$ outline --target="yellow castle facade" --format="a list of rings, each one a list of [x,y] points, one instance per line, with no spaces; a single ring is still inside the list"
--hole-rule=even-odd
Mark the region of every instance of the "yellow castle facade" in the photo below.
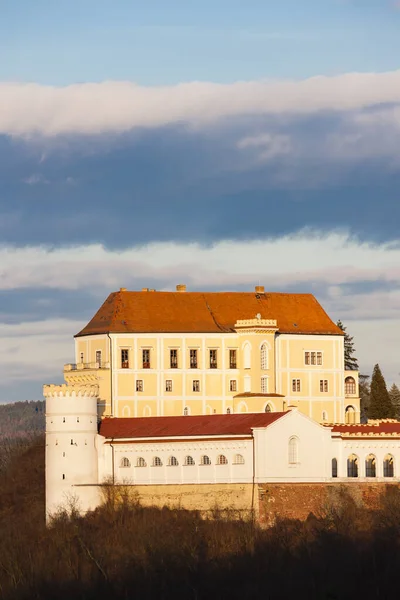
[[[70,389],[96,385],[99,390],[100,416],[129,417],[193,415],[234,413],[279,412],[295,408],[318,422],[341,423],[357,423],[360,419],[358,372],[344,370],[344,336],[312,295],[268,293],[260,285],[252,292],[187,292],[185,285],[179,285],[175,292],[160,292],[146,288],[139,292],[123,289],[110,295],[87,326],[75,336],[75,362],[64,366],[64,378]]]

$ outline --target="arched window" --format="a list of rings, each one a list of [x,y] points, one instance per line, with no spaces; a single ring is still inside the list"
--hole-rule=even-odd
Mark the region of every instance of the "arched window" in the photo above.
[[[357,456],[353,454],[353,455],[349,456],[348,460],[347,461],[347,476],[353,478],[357,478],[358,476],[358,460]]]
[[[160,458],[157,456],[153,458],[153,465],[154,467],[158,467],[162,466],[162,462]]]
[[[185,463],[183,463],[187,466],[191,466],[195,465],[195,462],[192,456],[186,456],[185,459]]]
[[[130,417],[130,407],[125,405],[123,409],[123,413],[122,416],[125,417]]]
[[[347,406],[345,410],[345,423],[348,424],[354,424],[355,422],[355,408],[352,406]]]
[[[327,413],[328,412],[324,411],[322,413],[322,421],[326,422],[327,420]]]
[[[184,416],[188,416],[189,414],[189,408],[187,407],[185,407],[183,412]]]
[[[375,456],[371,454],[366,459],[365,463],[366,477],[376,477],[376,460]]]
[[[296,464],[299,462],[298,459],[298,438],[294,436],[289,439],[288,449],[289,459],[289,464]]]
[[[202,465],[211,465],[211,461],[209,457],[207,455],[203,455],[201,458],[200,463]]]
[[[127,457],[123,457],[121,460],[120,465],[120,467],[126,468],[124,467],[130,467],[131,465],[130,461],[129,460]]]
[[[146,405],[143,410],[143,416],[146,417],[150,417],[151,415],[151,409],[150,407]]]
[[[243,350],[243,363],[244,369],[250,369],[251,367],[251,347],[249,343],[246,343]]]
[[[239,403],[236,410],[236,413],[246,413],[248,412],[248,408],[247,404],[243,401]]]
[[[394,461],[393,456],[389,455],[386,455],[384,459],[383,468],[384,477],[394,477]]]
[[[268,413],[272,412],[272,409],[270,404],[267,404],[265,407],[265,412]]]
[[[338,459],[334,458],[332,460],[332,478],[336,478],[338,475],[338,465],[337,460]]]
[[[244,457],[240,454],[236,454],[234,457],[233,464],[236,465],[243,465],[245,462]]]
[[[179,464],[177,458],[175,456],[171,456],[168,461],[168,465],[171,466],[178,466]]]
[[[228,407],[226,410],[226,414],[231,414],[231,409]]]
[[[268,369],[268,349],[266,344],[265,343],[261,345],[260,353],[261,365],[261,369],[264,370]]]
[[[147,465],[145,459],[142,457],[138,457],[137,459],[136,466],[139,467],[146,467]]]
[[[345,378],[345,395],[355,395],[356,393],[356,383],[354,378],[350,376],[349,376]]]
[[[224,465],[228,464],[228,460],[227,460],[226,456],[222,455],[219,455],[217,458],[217,465]]]

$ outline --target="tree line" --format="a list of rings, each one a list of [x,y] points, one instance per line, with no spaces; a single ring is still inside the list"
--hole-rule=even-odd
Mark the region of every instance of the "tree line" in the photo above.
[[[377,419],[394,418],[400,420],[400,390],[394,382],[388,391],[388,389],[379,364],[375,364],[372,375],[359,374],[359,385],[361,416],[362,422],[372,419]],[[338,327],[344,332],[344,365],[346,370],[359,370],[358,360],[355,355],[356,352],[355,347],[354,338],[348,334],[347,329],[340,320],[337,323]]]

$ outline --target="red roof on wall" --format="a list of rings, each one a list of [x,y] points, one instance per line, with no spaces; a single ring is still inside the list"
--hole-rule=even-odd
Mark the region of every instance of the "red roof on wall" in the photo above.
[[[352,425],[340,424],[336,424],[332,427],[332,431],[339,433],[345,433],[350,435],[354,434],[355,435],[360,434],[364,435],[373,434],[377,435],[384,434],[391,434],[395,433],[400,435],[400,422],[381,422],[378,424],[356,424]]]
[[[80,336],[107,333],[184,333],[233,332],[236,321],[242,319],[254,319],[259,312],[262,319],[275,319],[280,333],[298,333],[343,335],[342,331],[336,326],[312,294],[221,292],[182,292],[130,291],[122,290],[111,293],[92,319],[76,336]]]
[[[186,437],[196,436],[250,435],[253,427],[267,427],[288,413],[276,412],[274,413],[254,413],[236,414],[166,417],[120,418],[105,418],[100,422],[99,434],[109,439],[128,438]]]

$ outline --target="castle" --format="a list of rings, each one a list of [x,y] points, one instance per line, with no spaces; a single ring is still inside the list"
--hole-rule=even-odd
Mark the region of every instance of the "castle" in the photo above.
[[[397,476],[395,465],[400,457],[400,423],[389,421],[361,425],[357,372],[344,370],[344,336],[312,295],[268,293],[260,285],[252,292],[188,292],[183,284],[173,292],[159,292],[146,288],[139,292],[123,289],[110,295],[86,327],[75,336],[75,362],[64,366],[65,385],[44,385],[46,401],[46,512],[50,515],[73,499],[83,512],[99,506],[104,482],[135,488],[144,503],[173,503],[190,508],[210,509],[217,504],[259,512],[262,486],[269,483],[318,483],[348,480],[394,481]]]

